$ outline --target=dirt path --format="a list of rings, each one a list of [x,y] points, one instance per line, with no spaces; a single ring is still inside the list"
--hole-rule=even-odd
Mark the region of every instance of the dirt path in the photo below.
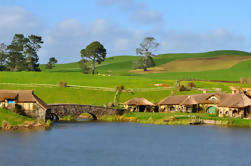
[[[109,91],[114,92],[114,88],[102,87],[87,86],[75,85],[67,85],[68,88],[79,89],[87,89],[94,90]],[[12,85],[19,86],[36,87],[60,87],[56,84],[37,84],[33,83],[29,84],[19,83],[0,83],[0,85]],[[159,91],[163,91],[173,89],[172,87],[158,87],[154,88],[129,88],[135,92],[146,92]]]

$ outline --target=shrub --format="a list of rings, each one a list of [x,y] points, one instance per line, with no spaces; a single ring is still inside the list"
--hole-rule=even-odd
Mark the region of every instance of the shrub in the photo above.
[[[51,120],[47,120],[46,123],[46,127],[49,128],[51,127],[53,123],[52,122]]]
[[[67,87],[67,82],[63,81],[60,81],[59,83],[59,87]]]
[[[179,87],[179,91],[189,91],[191,90],[187,87],[183,85],[182,85]]]
[[[240,79],[240,83],[242,84],[246,84],[247,82],[246,78],[242,77]]]
[[[250,84],[251,84],[251,77],[248,77],[247,83]]]
[[[85,74],[89,74],[91,70],[90,66],[90,62],[86,60],[82,59],[84,60],[79,61],[79,65],[82,72],[83,73]]]
[[[187,86],[190,88],[196,87],[195,83],[193,82],[189,82]]]

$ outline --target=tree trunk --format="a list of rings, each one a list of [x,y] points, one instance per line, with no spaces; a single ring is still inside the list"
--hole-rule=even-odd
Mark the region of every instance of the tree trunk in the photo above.
[[[96,74],[95,73],[95,58],[93,59],[92,70],[92,75]]]
[[[143,63],[144,69],[144,71],[147,71],[147,57],[145,55]]]

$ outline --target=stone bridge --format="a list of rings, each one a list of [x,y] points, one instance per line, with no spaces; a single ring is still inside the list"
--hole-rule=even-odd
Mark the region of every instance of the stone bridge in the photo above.
[[[88,113],[92,116],[94,120],[96,120],[100,117],[106,115],[119,115],[123,114],[123,110],[120,110],[112,108],[106,107],[89,105],[71,104],[51,104],[50,106],[49,104],[51,111],[51,119],[56,120],[58,120],[62,119],[66,116],[70,115],[71,117],[76,118],[83,113]]]

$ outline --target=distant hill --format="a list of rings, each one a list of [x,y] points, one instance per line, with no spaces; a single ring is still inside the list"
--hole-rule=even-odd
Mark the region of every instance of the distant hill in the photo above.
[[[164,54],[158,55],[153,58],[157,66],[149,70],[149,72],[143,72],[146,73],[151,73],[184,72],[190,72],[207,71],[223,69],[228,69],[233,67],[244,61],[251,61],[251,53],[242,51],[230,50],[218,50],[216,51],[207,52],[201,53],[184,53]],[[113,57],[109,57],[101,64],[97,66],[97,71],[100,73],[120,75],[132,75],[144,73],[139,70],[131,72],[134,59],[139,59],[139,56],[115,56]],[[74,63],[58,64],[50,72],[80,72],[79,66],[77,62]],[[44,65],[41,65],[41,69],[44,71],[49,71],[44,69]]]

